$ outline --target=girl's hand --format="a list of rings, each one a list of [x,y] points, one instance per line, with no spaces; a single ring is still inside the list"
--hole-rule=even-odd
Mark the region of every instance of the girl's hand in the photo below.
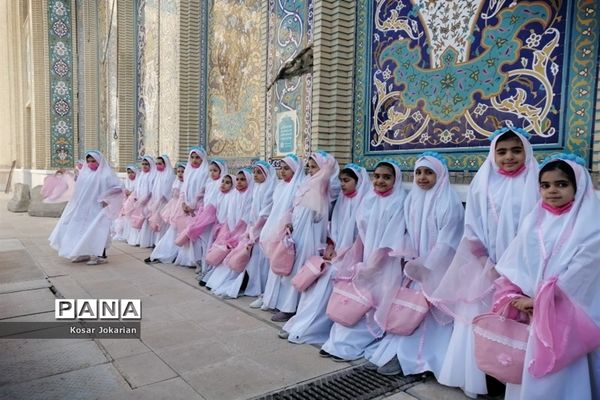
[[[533,312],[534,302],[531,298],[523,296],[511,301],[511,305],[519,310],[528,314],[532,314]]]
[[[100,203],[102,208],[104,208],[108,206],[108,203],[104,201],[101,201]]]
[[[293,231],[293,225],[290,223],[289,223],[285,225],[287,226],[286,227],[289,231],[291,234]]]

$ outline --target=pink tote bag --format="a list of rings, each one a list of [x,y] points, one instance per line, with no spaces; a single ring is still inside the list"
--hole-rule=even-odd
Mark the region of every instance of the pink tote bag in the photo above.
[[[407,279],[407,284],[400,287],[396,293],[388,312],[385,324],[385,331],[396,335],[407,336],[412,334],[420,325],[429,311],[429,305],[421,290],[412,289],[408,287],[412,281]]]
[[[273,247],[269,258],[271,270],[277,275],[284,276],[290,275],[292,271],[295,259],[295,247],[294,242],[291,236],[291,232],[286,228],[284,231],[282,239],[278,241]]]
[[[502,382],[514,384],[521,384],[526,350],[529,334],[529,325],[510,319],[495,313],[487,313],[473,318],[473,328],[475,344],[475,357],[478,368],[487,374],[494,377]]]
[[[306,291],[324,273],[326,269],[332,262],[323,259],[321,256],[311,256],[301,268],[291,281],[293,287],[300,292]]]
[[[356,288],[352,281],[348,280],[341,280],[334,283],[333,291],[328,303],[326,311],[327,316],[333,321],[341,324],[347,327],[351,327],[357,324],[372,307],[370,298],[360,293]]]

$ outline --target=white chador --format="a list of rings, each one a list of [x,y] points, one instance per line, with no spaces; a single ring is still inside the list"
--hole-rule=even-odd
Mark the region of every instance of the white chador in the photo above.
[[[283,330],[289,333],[288,340],[295,343],[323,344],[328,338],[333,322],[326,316],[326,308],[333,288],[332,277],[335,273],[335,261],[314,284],[301,294],[296,315],[284,325]],[[354,164],[350,164],[345,167],[352,170],[358,178],[356,190],[351,196],[340,195],[333,209],[328,238],[332,241],[338,256],[346,252],[353,244],[357,234],[356,223],[356,216],[360,202],[366,193],[371,187],[370,180],[367,172],[364,168]]]
[[[271,210],[273,203],[273,193],[276,180],[276,171],[270,164],[264,161],[255,162],[254,168],[259,168],[265,177],[265,181],[261,183],[254,182],[254,186],[252,190],[251,208],[250,208],[245,236],[254,238],[258,240],[262,228]],[[245,271],[248,277],[247,285],[243,293],[248,296],[258,296],[262,294],[265,286],[268,272],[268,263],[262,251],[258,245],[254,245],[252,251],[251,257]],[[228,297],[235,298],[239,295],[245,277],[245,273],[237,273],[231,270],[228,275],[230,277],[220,286],[219,291]]]
[[[131,227],[130,225],[129,218],[125,210],[127,202],[127,198],[122,209],[119,217],[114,221],[113,226],[113,240],[124,241],[128,239]],[[132,164],[127,166],[127,170],[134,171],[136,175],[134,179],[130,179],[128,175],[124,181],[124,191],[126,196],[130,196],[135,188],[135,184],[139,171],[135,165]]]
[[[402,174],[400,167],[394,161],[389,161],[395,171],[396,181],[391,193],[383,195],[373,190],[366,194],[359,207],[356,219],[358,234],[364,246],[362,257],[363,262],[367,262],[371,255],[382,249],[396,250],[401,244],[405,229],[405,225],[403,209],[406,193],[402,186],[401,178]],[[367,323],[367,318],[363,317],[354,327],[347,327],[334,322],[328,339],[322,347],[324,351],[334,356],[347,360],[353,360],[363,357],[369,357],[374,351],[377,337]],[[369,282],[372,286],[377,286],[378,282]]]
[[[170,211],[167,213],[162,212],[167,218],[166,223],[168,227],[165,233],[157,243],[149,258],[152,260],[158,260],[163,263],[172,263],[178,254],[178,248],[175,244],[177,233],[176,227],[172,220],[175,216],[181,207],[179,200],[179,194],[183,182],[176,178],[171,187],[171,198],[165,207]]]
[[[75,185],[75,193],[67,205],[61,217],[49,238],[51,247],[58,251],[59,256],[72,259],[82,256],[102,256],[103,252],[109,245],[111,223],[118,215],[122,205],[122,184],[102,154],[97,151],[90,151],[85,154],[94,158],[99,166],[94,172],[86,163],[80,172]],[[102,201],[109,205],[103,208]]]
[[[207,154],[205,148],[201,147],[193,147],[188,154],[188,159],[184,175],[184,181],[180,193],[180,201],[188,206],[197,212],[202,206],[203,197],[205,193],[205,188],[209,174]],[[178,254],[174,264],[191,267],[196,267],[196,262],[200,260],[202,253],[202,242],[198,240],[194,242],[189,241],[186,245],[178,247]],[[202,162],[199,167],[194,167],[191,161],[191,154],[196,154],[201,157]]]
[[[212,227],[208,229],[206,245],[206,251],[208,251],[212,245],[215,239],[215,233],[220,226],[227,223],[227,219],[229,204],[233,201],[235,189],[233,187],[235,180],[235,176],[227,173],[221,174],[221,183],[227,177],[231,180],[232,186],[228,192],[222,192],[220,184],[216,192],[209,191],[207,186],[207,194],[211,192],[214,194],[208,197],[208,204],[213,204],[216,208],[216,221]],[[197,279],[202,282],[206,283],[210,278],[216,267],[207,265],[204,258],[202,261],[202,274],[198,274]],[[223,171],[229,171],[225,161],[218,161]]]
[[[506,250],[496,266],[497,270],[503,277],[497,281],[508,280],[515,290],[506,290],[506,302],[511,302],[515,295],[531,297],[534,301],[532,322],[530,326],[521,385],[507,385],[506,400],[571,400],[590,400],[600,398],[599,338],[600,334],[600,295],[598,291],[600,284],[600,226],[596,221],[600,203],[594,191],[590,175],[585,168],[574,162],[572,155],[558,155],[560,159],[573,169],[576,182],[576,192],[572,205],[556,209],[539,202],[522,222],[516,238]]]
[[[135,200],[134,208],[141,209],[141,213],[146,217],[140,229],[131,228],[127,243],[134,246],[138,245],[141,247],[151,247],[154,243],[155,235],[149,225],[148,219],[150,212],[148,205],[152,198],[152,190],[156,176],[156,167],[154,159],[149,156],[144,156],[142,160],[149,163],[149,168],[146,172],[143,167],[136,179],[136,183],[135,188],[132,194]]]
[[[495,264],[516,235],[519,224],[534,205],[537,197],[537,185],[538,166],[533,154],[532,146],[526,138],[518,134],[523,144],[526,158],[523,170],[517,176],[508,176],[502,173],[495,161],[495,148],[498,140],[505,132],[493,138],[486,160],[477,173],[470,186],[466,204],[464,233],[452,262],[430,301],[454,318],[454,328],[445,358],[438,379],[444,385],[462,388],[467,395],[472,397],[487,393],[485,374],[477,368],[475,361],[471,320],[476,316],[489,311],[494,288],[493,283],[497,275],[494,268]]]
[[[149,211],[152,215],[159,214],[169,201],[171,198],[172,190],[172,186],[175,179],[175,174],[170,160],[167,155],[162,155],[161,157],[164,161],[164,168],[162,171],[157,168],[156,175],[152,189],[152,197],[148,205]],[[168,228],[169,224],[161,221],[158,231],[154,230],[154,244],[158,242],[165,233]]]
[[[239,226],[243,225],[247,226],[253,199],[252,200],[253,189],[252,172],[246,169],[242,169],[239,173],[243,173],[245,178],[248,183],[248,187],[242,191],[234,189],[227,207],[225,223],[230,232],[234,232]],[[212,289],[213,293],[223,296],[227,296],[227,293],[239,274],[222,264],[215,268],[207,282],[206,286]]]
[[[278,231],[284,218],[291,212],[294,198],[298,185],[305,177],[303,169],[298,158],[295,154],[289,154],[281,160],[294,171],[294,175],[289,182],[281,181],[277,184],[273,194],[273,206],[270,214],[261,232],[260,239],[261,246],[265,248],[264,244],[268,242],[273,242],[279,233]],[[295,311],[295,300],[292,308],[288,299],[295,296],[295,290],[289,284],[289,290],[282,290],[282,281],[289,281],[292,279],[275,274],[269,269],[268,275],[263,298],[262,310],[275,309],[283,311],[290,310]]]
[[[407,227],[406,243],[401,253],[407,262],[404,278],[399,279],[391,288],[386,304],[390,304],[390,300],[395,294],[400,284],[409,277],[413,279],[411,288],[423,291],[426,296],[430,295],[436,288],[451,262],[463,233],[464,210],[460,199],[451,186],[448,177],[448,170],[442,162],[434,156],[427,155],[419,158],[415,165],[415,171],[420,167],[427,167],[436,173],[436,184],[428,190],[421,189],[417,184],[415,175],[413,186],[405,201],[404,214]],[[452,331],[452,319],[443,315],[439,310],[432,309],[427,315],[419,327],[410,336],[401,336],[389,333],[380,341],[370,361],[379,366],[383,366],[395,357],[399,360],[403,373],[408,375],[431,371],[438,377]],[[390,308],[378,310],[383,315],[376,320],[384,320]]]
[[[307,176],[299,185],[294,199],[291,220],[293,229],[292,238],[295,244],[295,258],[291,273],[279,280],[278,295],[278,309],[284,313],[295,313],[299,302],[300,294],[292,285],[291,281],[309,257],[317,254],[325,247],[330,200],[329,186],[331,177],[336,171],[337,164],[332,156],[323,152],[315,152],[310,156],[320,168],[313,176]]]
[[[218,213],[219,204],[223,199],[224,194],[220,190],[222,180],[224,176],[228,175],[228,167],[226,161],[219,159],[212,159],[210,163],[216,165],[219,169],[220,173],[217,179],[213,179],[209,176],[207,180],[203,202],[203,207],[214,206]],[[201,245],[195,247],[201,249],[197,261],[202,265],[197,270],[197,272],[201,272],[197,278],[201,280],[210,268],[204,261],[206,253],[213,239],[213,234],[215,230],[215,225],[212,226],[207,228],[196,240],[201,241]]]

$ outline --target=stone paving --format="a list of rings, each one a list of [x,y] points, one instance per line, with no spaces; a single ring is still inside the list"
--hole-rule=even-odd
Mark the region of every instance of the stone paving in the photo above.
[[[7,196],[0,193],[0,321],[54,321],[54,300],[57,296],[65,298],[138,298],[142,300],[143,313],[141,339],[0,339],[0,399],[246,399],[294,385],[353,366],[318,357],[317,348],[309,345],[294,345],[276,337],[281,325],[270,321],[271,313],[249,309],[248,304],[254,299],[220,300],[198,286],[192,270],[171,265],[146,265],[142,261],[150,251],[115,242],[108,252],[109,263],[97,266],[71,263],[59,257],[48,245],[47,238],[58,219],[33,217],[6,211]],[[395,400],[418,399],[466,399],[461,391],[443,387],[430,379],[388,397]]]

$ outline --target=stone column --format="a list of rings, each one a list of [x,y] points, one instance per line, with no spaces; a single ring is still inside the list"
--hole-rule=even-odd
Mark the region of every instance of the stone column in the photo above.
[[[314,12],[315,18],[314,47],[313,88],[312,141],[312,149],[325,150],[333,154],[342,165],[351,160],[352,137],[354,45],[356,4],[355,0],[315,0]]]

